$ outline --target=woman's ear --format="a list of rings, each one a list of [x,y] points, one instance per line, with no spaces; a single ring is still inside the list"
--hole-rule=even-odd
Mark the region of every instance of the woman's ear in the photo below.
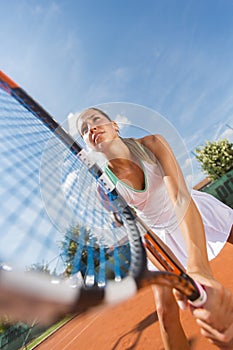
[[[112,124],[114,128],[117,132],[119,132],[119,128],[118,124],[114,121],[113,120]]]

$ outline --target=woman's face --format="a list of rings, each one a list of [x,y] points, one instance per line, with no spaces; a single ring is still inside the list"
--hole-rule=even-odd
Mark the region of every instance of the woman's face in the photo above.
[[[104,143],[106,146],[107,141],[111,141],[118,137],[118,127],[115,122],[110,120],[103,114],[101,112],[94,109],[89,109],[82,113],[79,119],[77,124],[78,130],[83,138],[85,143],[91,148],[97,151],[104,151]]]

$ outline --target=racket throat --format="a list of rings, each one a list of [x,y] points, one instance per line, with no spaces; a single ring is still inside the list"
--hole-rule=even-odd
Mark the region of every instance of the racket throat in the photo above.
[[[149,233],[146,233],[144,236],[144,242],[145,246],[155,258],[164,268],[165,270],[179,275],[183,272],[179,266],[175,264],[175,262],[168,259],[167,255],[164,251],[162,247],[153,239]]]

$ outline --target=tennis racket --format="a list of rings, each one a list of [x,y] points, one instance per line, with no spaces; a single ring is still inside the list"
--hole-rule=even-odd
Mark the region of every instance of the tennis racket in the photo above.
[[[186,274],[182,266],[165,244],[140,219],[117,192],[115,187],[90,154],[34,100],[18,85],[1,71],[0,76],[1,174],[0,196],[1,200],[0,230],[1,234],[0,260],[1,264],[0,277],[0,304],[9,306],[14,305],[13,298],[17,301],[17,295],[24,301],[24,309],[29,301],[35,305],[50,305],[50,319],[60,313],[82,311],[97,305],[119,302],[133,295],[139,289],[151,284],[158,284],[175,288],[185,295],[194,306],[203,305],[206,299],[206,294],[202,287]],[[145,247],[149,250],[164,269],[164,271],[148,271]],[[99,199],[98,190],[100,185],[114,208],[114,213],[110,213]],[[39,313],[42,321],[45,308],[39,307],[41,312],[32,310]],[[20,315],[27,320],[29,315]]]

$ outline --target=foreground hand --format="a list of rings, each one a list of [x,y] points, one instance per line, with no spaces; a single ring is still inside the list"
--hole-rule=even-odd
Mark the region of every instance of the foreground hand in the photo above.
[[[209,341],[213,343],[221,349],[229,350],[233,350],[233,295],[229,290],[225,288],[219,283],[215,281],[212,284],[212,286],[206,286],[206,288],[208,299],[203,308],[191,308],[192,313],[201,329],[201,334],[206,337]]]
[[[202,335],[206,337],[209,341],[219,347],[219,349],[226,350],[233,350],[233,294],[227,289],[214,279],[208,279],[197,275],[192,277],[204,286],[206,290],[207,294],[207,300],[205,304],[200,308],[196,308],[190,307],[192,313],[195,318],[197,323],[200,327]],[[179,306],[184,309],[189,304],[180,293],[174,292],[174,294]]]

